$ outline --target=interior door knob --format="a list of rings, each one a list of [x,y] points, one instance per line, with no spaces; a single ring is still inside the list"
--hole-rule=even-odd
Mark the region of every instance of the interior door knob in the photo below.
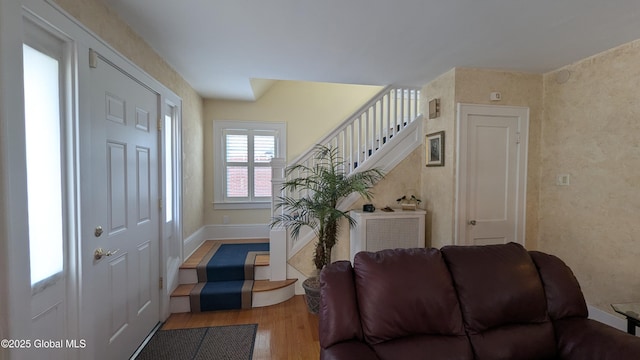
[[[470,225],[475,226],[476,224],[476,220],[470,220],[469,223]]]
[[[119,249],[114,251],[110,250],[106,250],[101,248],[97,248],[94,252],[94,258],[95,260],[99,260],[106,256],[107,257],[111,256],[118,252],[120,250]]]

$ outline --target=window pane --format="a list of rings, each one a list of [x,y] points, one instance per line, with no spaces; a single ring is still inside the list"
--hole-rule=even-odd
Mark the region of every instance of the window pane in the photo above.
[[[27,177],[29,236],[31,279],[33,285],[63,271],[63,221],[61,157],[60,98],[59,87],[58,60],[42,53],[24,44],[23,48],[24,62],[24,82]]]
[[[248,188],[248,167],[242,166],[228,166],[227,169],[227,176],[226,180],[227,186],[227,197],[248,197],[249,193]]]
[[[226,137],[226,162],[248,162],[248,135],[235,135],[227,134]]]
[[[275,143],[276,139],[275,136],[267,136],[256,135],[254,138],[254,161],[257,163],[269,163],[274,156],[275,152]]]
[[[271,167],[255,167],[254,172],[254,181],[255,197],[270,197],[272,192],[271,173]]]
[[[165,124],[164,128],[165,132],[165,177],[166,181],[165,194],[165,212],[166,216],[165,221],[168,222],[172,221],[173,211],[173,140],[173,121],[171,113],[165,116]],[[172,107],[171,111],[173,111]]]

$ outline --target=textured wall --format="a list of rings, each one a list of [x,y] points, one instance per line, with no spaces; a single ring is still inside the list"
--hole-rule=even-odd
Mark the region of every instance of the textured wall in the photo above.
[[[423,113],[428,114],[428,101],[436,98],[440,99],[440,117],[430,120],[426,114],[423,123],[424,137],[428,134],[440,131],[445,131],[445,167],[426,167],[426,156],[423,143],[420,166],[421,172],[421,195],[427,212],[426,233],[428,246],[439,248],[454,243],[455,179],[455,139],[456,135],[455,124],[456,119],[455,100],[455,82],[456,70],[454,69],[442,75],[425,86],[422,91],[422,103],[424,108]]]
[[[204,107],[204,196],[206,200],[204,215],[204,224],[223,224],[223,216],[229,216],[229,224],[264,224],[270,222],[270,210],[214,210],[212,205],[214,177],[213,170],[213,120],[234,120],[287,122],[287,162],[292,160],[314,145],[322,137],[327,134],[381,90],[379,86],[368,86],[290,81],[279,81],[259,99],[254,102],[206,99]]]
[[[55,0],[57,4],[112,46],[116,50],[129,59],[153,77],[182,98],[183,174],[183,236],[187,237],[201,227],[203,223],[203,139],[202,134],[203,102],[201,98],[185,80],[176,72],[140,37],[100,0],[88,0],[80,2],[76,0]]]
[[[545,110],[543,120],[539,242],[540,249],[560,256],[573,269],[589,302],[610,312],[610,303],[636,301],[640,300],[640,223],[638,219],[640,212],[640,103],[638,96],[640,73],[640,41],[636,41],[586,59],[544,76],[544,102]],[[557,174],[570,174],[570,186],[555,186]]]

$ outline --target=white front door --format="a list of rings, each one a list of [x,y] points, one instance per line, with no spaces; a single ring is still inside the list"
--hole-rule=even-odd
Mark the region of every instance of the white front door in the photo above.
[[[91,343],[86,344],[95,359],[124,359],[130,356],[159,321],[159,244],[160,212],[158,182],[158,118],[159,96],[98,56],[96,67],[89,71],[91,118],[91,138],[91,179],[93,190],[91,196],[91,209],[83,208],[83,269],[82,285],[84,290],[82,315],[91,317],[94,335]],[[98,248],[103,249],[102,256],[94,257]]]
[[[474,245],[495,244],[511,242],[517,242],[524,245],[527,147],[528,129],[528,109],[519,107],[458,104],[459,147],[457,213],[457,244]]]

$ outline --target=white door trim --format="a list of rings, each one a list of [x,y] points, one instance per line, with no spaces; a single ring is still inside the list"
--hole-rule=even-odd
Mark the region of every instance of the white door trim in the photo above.
[[[502,116],[514,116],[520,118],[519,127],[520,145],[518,149],[517,181],[516,198],[516,241],[524,246],[526,229],[526,199],[527,177],[528,149],[529,108],[525,107],[469,104],[465,103],[457,103],[457,126],[456,165],[456,189],[454,231],[454,243],[458,245],[465,245],[466,232],[467,186],[467,150],[466,146],[468,141],[467,134],[467,129],[463,122],[470,114]]]

